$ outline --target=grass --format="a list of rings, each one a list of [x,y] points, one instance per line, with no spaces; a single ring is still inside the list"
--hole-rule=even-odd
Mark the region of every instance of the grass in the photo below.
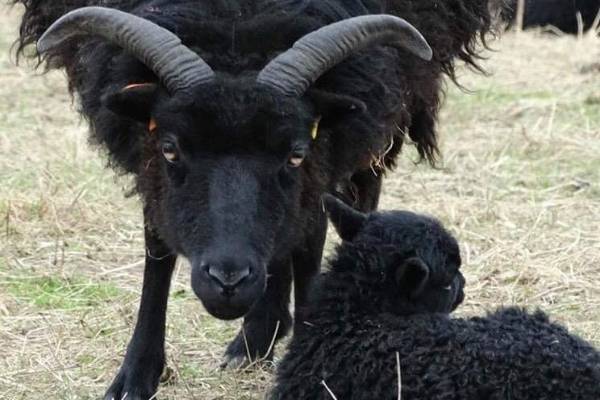
[[[41,309],[62,309],[71,310],[84,307],[98,307],[119,299],[120,295],[120,290],[110,283],[102,284],[98,284],[93,281],[84,281],[80,280],[74,282],[69,279],[58,278],[54,277],[36,277],[30,278],[20,277],[14,278],[8,277],[0,285],[12,295],[17,300],[22,303],[29,304]]]
[[[500,305],[517,304],[544,309],[581,336],[600,346],[600,76],[598,69],[600,46],[596,38],[553,37],[526,33],[506,35],[495,44],[483,66],[493,75],[486,77],[463,70],[461,81],[471,92],[467,94],[449,85],[440,123],[444,162],[440,170],[413,164],[415,152],[408,148],[396,172],[387,177],[382,198],[382,208],[404,208],[439,216],[460,239],[468,284],[466,301],[458,313],[469,316]],[[134,325],[141,287],[143,252],[141,209],[138,199],[123,197],[131,182],[104,168],[105,159],[86,144],[86,129],[75,113],[60,72],[37,77],[26,67],[15,67],[9,57],[9,45],[16,36],[17,12],[0,15],[0,99],[0,170],[0,347],[4,349],[0,358],[0,399],[97,399],[103,394],[119,366]],[[167,324],[167,350],[172,379],[161,387],[160,399],[262,399],[272,376],[269,367],[251,373],[222,371],[217,368],[226,345],[234,336],[240,322],[221,322],[207,315],[190,290],[187,265],[179,264],[174,281]],[[328,250],[335,239],[331,234]]]

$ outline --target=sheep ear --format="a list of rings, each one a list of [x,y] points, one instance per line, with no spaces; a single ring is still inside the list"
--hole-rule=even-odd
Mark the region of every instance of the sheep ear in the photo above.
[[[363,225],[367,217],[366,215],[352,208],[333,196],[326,193],[322,198],[324,207],[328,214],[330,219],[339,235],[344,241],[352,241]]]
[[[430,270],[429,266],[419,257],[413,257],[406,259],[398,265],[395,274],[395,280],[400,290],[407,292],[412,296],[416,296],[420,294],[426,286],[429,280]]]
[[[101,100],[104,107],[119,115],[131,118],[140,122],[147,123],[150,121],[150,112],[159,94],[160,90],[159,85],[152,83],[144,84],[132,84],[113,92],[104,95]]]
[[[307,94],[309,98],[313,103],[319,115],[326,117],[326,118],[340,116],[350,113],[356,113],[358,114],[366,111],[367,107],[365,103],[356,98],[351,96],[341,95],[331,92],[311,88]]]

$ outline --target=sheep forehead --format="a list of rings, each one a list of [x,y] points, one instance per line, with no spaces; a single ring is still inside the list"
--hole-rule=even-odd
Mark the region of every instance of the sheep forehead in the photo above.
[[[218,135],[224,139],[242,139],[249,136],[254,140],[258,135],[262,142],[270,137],[276,142],[284,140],[294,141],[299,138],[307,138],[314,118],[304,101],[270,92],[245,79],[225,79],[204,87],[196,92],[192,98],[172,99],[160,110],[158,116],[159,124],[161,119],[173,127],[176,132],[186,136],[196,137],[203,134]]]
[[[381,245],[395,245],[398,251],[419,256],[437,270],[444,270],[447,263],[460,266],[460,250],[458,244],[454,238],[435,218],[428,216],[405,211],[394,211],[371,214],[357,238],[357,242],[375,242]]]
[[[410,245],[422,242],[424,244],[431,243],[431,239],[439,237],[449,236],[443,227],[433,218],[428,216],[405,211],[391,211],[389,212],[372,213],[363,227],[362,232],[373,238],[380,240],[384,244],[389,244]]]

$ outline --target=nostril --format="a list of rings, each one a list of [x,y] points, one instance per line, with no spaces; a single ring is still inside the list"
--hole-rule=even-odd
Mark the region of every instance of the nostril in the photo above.
[[[230,272],[228,275],[229,281],[231,286],[234,287],[239,285],[248,278],[251,274],[251,268],[247,267],[245,268],[244,268],[239,271],[234,272]]]
[[[204,268],[209,277],[219,283],[223,283],[224,279],[224,277],[217,268],[208,265]]]

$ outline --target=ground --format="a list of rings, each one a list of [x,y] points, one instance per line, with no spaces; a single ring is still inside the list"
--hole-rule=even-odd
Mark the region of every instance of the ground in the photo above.
[[[415,152],[408,147],[397,170],[386,179],[381,208],[405,208],[438,216],[460,238],[467,281],[467,300],[458,313],[465,315],[479,314],[496,306],[514,304],[541,308],[582,336],[600,347],[600,44],[597,38],[554,37],[535,33],[511,33],[492,43],[493,50],[483,64],[490,74],[488,78],[461,68],[460,79],[467,93],[450,84],[440,123],[444,160],[440,169],[414,164]],[[0,15],[0,227],[0,399],[99,399],[120,365],[134,322],[140,294],[144,250],[139,199],[125,197],[131,181],[104,168],[105,158],[86,143],[86,124],[77,118],[60,72],[37,77],[27,65],[16,67],[8,52],[16,34],[18,11],[1,10]],[[159,399],[262,399],[272,376],[269,368],[248,372],[219,371],[218,365],[227,342],[233,338],[240,322],[221,322],[207,315],[190,289],[188,265],[179,263],[170,299],[166,345],[171,373],[170,384],[161,385]],[[336,235],[330,234],[329,249]]]

